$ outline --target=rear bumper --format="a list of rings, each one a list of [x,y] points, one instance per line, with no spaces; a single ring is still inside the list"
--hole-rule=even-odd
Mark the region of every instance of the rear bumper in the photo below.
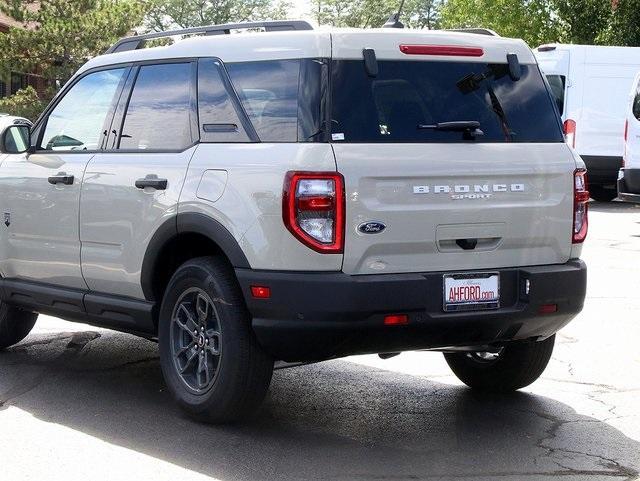
[[[601,186],[615,186],[618,172],[622,166],[622,157],[612,156],[595,156],[581,155],[581,157],[586,164],[588,176],[589,184]]]
[[[619,199],[624,201],[640,203],[640,169],[620,169],[617,182],[618,194]]]
[[[394,352],[460,346],[478,346],[505,341],[548,337],[564,326],[582,309],[586,292],[587,269],[583,261],[574,260],[564,265],[541,266],[495,270],[500,272],[501,309],[487,311],[444,313],[442,305],[443,273],[370,275],[352,276],[341,273],[303,273],[260,271],[237,269],[236,273],[252,317],[253,327],[259,341],[275,358],[287,361],[310,361],[363,353]],[[409,324],[405,326],[384,326],[383,319],[386,314],[409,314]],[[270,286],[270,299],[256,299],[251,296],[251,285]],[[544,304],[557,304],[557,312],[541,316],[537,311]],[[530,280],[530,294],[525,293],[525,280]]]

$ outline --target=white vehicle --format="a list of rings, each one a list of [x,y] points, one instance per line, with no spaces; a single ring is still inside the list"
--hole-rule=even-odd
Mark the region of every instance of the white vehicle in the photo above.
[[[563,119],[567,140],[583,159],[587,167],[591,197],[599,201],[610,201],[616,197],[616,179],[622,163],[623,149],[623,127],[628,96],[634,77],[640,69],[640,48],[553,44],[537,47],[535,54],[556,98],[558,109]]]
[[[624,151],[623,166],[619,173],[618,180],[618,195],[621,200],[633,202],[640,202],[640,74],[639,72],[633,83],[629,99],[627,111],[627,117],[624,127]]]
[[[584,162],[565,142],[561,122],[531,49],[521,40],[465,33],[391,29],[316,31],[303,21],[213,26],[127,38],[81,68],[32,128],[12,126],[0,133],[0,151],[8,154],[0,164],[0,321],[0,350],[25,338],[40,312],[134,333],[159,341],[160,362],[168,389],[190,415],[209,422],[233,421],[253,412],[266,395],[275,361],[305,363],[364,353],[390,354],[413,350],[441,350],[456,376],[475,389],[502,392],[516,390],[537,380],[550,360],[556,333],[582,309],[586,291],[586,264],[579,259],[588,228]],[[168,46],[143,48],[146,41],[166,36],[191,36]],[[227,35],[232,30],[258,27],[267,31]]]

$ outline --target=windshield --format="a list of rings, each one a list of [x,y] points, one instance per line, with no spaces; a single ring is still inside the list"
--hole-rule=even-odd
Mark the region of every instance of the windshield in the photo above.
[[[464,142],[564,142],[561,127],[549,93],[538,69],[533,65],[521,65],[522,77],[516,81],[511,79],[507,64],[492,64],[469,62],[378,61],[378,76],[372,77],[366,73],[362,60],[335,60],[332,67],[332,140],[338,142],[398,142],[411,143]],[[447,122],[457,122],[457,128],[447,127]],[[463,128],[478,123],[478,129]]]

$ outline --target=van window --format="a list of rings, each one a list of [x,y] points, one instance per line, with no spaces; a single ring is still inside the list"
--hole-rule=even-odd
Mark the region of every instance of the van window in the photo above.
[[[280,61],[265,61],[238,63],[226,65],[232,82],[245,109],[256,130],[261,142],[296,142],[298,138],[298,91],[300,67],[300,60],[282,60]]]
[[[230,95],[224,83],[219,61],[212,59],[200,59],[198,69],[198,99],[200,130],[200,138],[202,142],[248,142],[250,139],[243,127]]]
[[[119,149],[141,149],[180,150],[188,147],[193,141],[191,131],[191,103],[192,65],[188,63],[173,63],[169,64],[149,65],[141,66],[129,101],[120,138]]]
[[[564,114],[565,94],[566,88],[566,77],[561,75],[547,75],[546,77],[548,81],[557,106],[559,112],[561,116]]]
[[[640,121],[640,86],[639,84],[638,89],[636,95],[634,99],[632,108],[633,114],[636,119]]]
[[[78,81],[64,96],[54,108],[47,120],[43,136],[39,146],[40,149],[61,151],[72,150],[96,150],[101,147],[102,135],[106,118],[114,101],[114,97],[123,78],[126,68],[100,71],[89,74]]]
[[[511,81],[506,64],[494,64],[462,62],[396,61],[378,61],[379,74],[370,78],[363,67],[362,61],[335,60],[332,67],[332,140],[344,142],[459,142],[464,141],[487,142],[564,142],[559,120],[554,110],[551,97],[536,66],[521,65],[521,80]],[[444,122],[479,122],[479,129],[471,132],[449,126],[444,128]]]

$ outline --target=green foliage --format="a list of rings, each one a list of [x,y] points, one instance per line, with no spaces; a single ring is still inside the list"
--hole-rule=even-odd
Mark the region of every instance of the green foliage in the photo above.
[[[312,15],[319,25],[330,25],[339,27],[372,28],[381,27],[392,14],[396,13],[400,5],[401,0],[313,0],[312,5]],[[406,26],[414,28],[436,28],[439,16],[439,9],[444,0],[407,0],[402,11],[401,20]]]
[[[0,99],[0,112],[7,113],[12,115],[26,118],[32,121],[35,121],[46,105],[39,97],[36,91],[33,87],[29,86],[24,89],[19,90],[15,95]]]
[[[520,38],[524,39],[530,46],[535,47],[544,43],[557,41],[561,36],[561,24],[552,6],[548,0],[448,0],[443,8],[441,21],[444,28],[461,28],[482,27],[492,29],[502,36]]]
[[[178,27],[185,28],[232,22],[254,21],[276,19],[282,19],[287,17],[287,11],[291,8],[291,4],[285,1],[263,0],[150,0],[150,9],[144,23],[149,30],[160,31]]]
[[[611,0],[553,0],[553,5],[561,22],[562,34],[558,40],[579,44],[594,44],[598,43],[598,37],[608,28],[608,24],[611,14]]]
[[[640,46],[640,0],[615,0],[613,4],[615,7],[611,13],[607,28],[598,37],[599,42],[610,45]]]
[[[22,72],[36,72],[48,79],[55,79],[63,82],[70,78],[77,69],[90,58],[103,52],[114,42],[141,24],[147,3],[133,0],[0,0],[0,10],[21,22],[27,28],[11,28],[8,33],[0,35],[0,63],[4,69]]]

